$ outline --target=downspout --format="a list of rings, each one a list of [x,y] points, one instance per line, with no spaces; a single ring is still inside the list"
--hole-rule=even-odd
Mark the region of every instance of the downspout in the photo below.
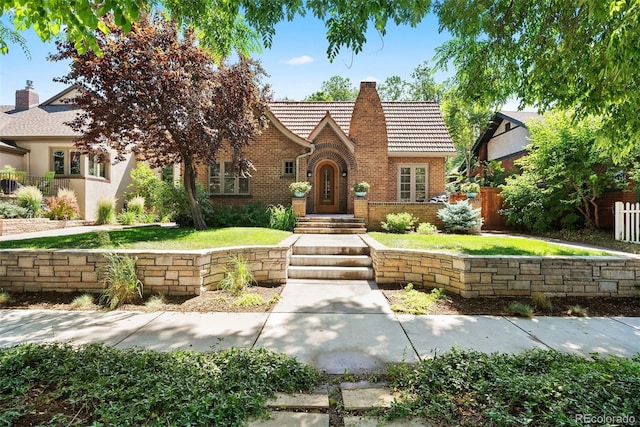
[[[296,157],[296,181],[300,181],[299,176],[299,171],[300,173],[299,167],[299,163],[301,158],[306,156],[310,156],[314,152],[315,148],[315,145],[313,145],[312,144],[311,149],[308,153],[304,153]]]

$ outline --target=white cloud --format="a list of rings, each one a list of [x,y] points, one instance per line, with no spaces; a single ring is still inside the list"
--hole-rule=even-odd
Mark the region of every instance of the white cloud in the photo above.
[[[361,80],[364,81],[372,81],[379,82],[379,79],[375,77],[372,76],[368,76]]]
[[[304,56],[294,57],[286,61],[286,64],[291,65],[301,65],[309,63],[314,62],[314,59],[312,57],[307,55],[302,55]]]

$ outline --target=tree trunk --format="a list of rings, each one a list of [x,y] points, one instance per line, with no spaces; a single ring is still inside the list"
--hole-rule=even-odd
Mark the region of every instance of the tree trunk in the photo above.
[[[207,227],[201,207],[197,199],[196,180],[195,168],[192,159],[183,158],[184,164],[184,183],[186,199],[192,214],[195,230],[205,230]]]

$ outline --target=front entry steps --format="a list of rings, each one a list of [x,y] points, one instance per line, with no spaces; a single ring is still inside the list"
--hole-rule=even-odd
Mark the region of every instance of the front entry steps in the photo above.
[[[355,218],[352,216],[307,216],[299,218],[294,233],[303,234],[362,234],[366,233],[366,228],[364,222],[361,218]]]
[[[307,244],[296,243],[293,247],[288,270],[288,278],[293,279],[336,280],[373,280],[375,276],[369,252],[369,248],[360,238],[355,236],[351,237],[355,243],[341,242],[337,235],[332,239],[332,243],[324,243],[326,239],[319,240],[320,237],[325,238],[331,236],[319,236],[315,238],[308,235]],[[346,238],[351,236],[343,236]]]

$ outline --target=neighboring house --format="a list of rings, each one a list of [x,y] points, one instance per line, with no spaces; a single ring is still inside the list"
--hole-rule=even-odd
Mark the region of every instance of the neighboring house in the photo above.
[[[14,106],[2,106],[0,116],[0,168],[7,164],[25,172],[30,176],[43,177],[47,171],[55,171],[55,177],[68,179],[70,189],[74,191],[78,199],[81,217],[88,220],[95,219],[97,201],[104,197],[115,197],[119,199],[118,208],[123,204],[122,195],[130,181],[129,170],[135,166],[135,161],[130,158],[126,161],[115,165],[98,163],[76,149],[73,142],[79,135],[64,123],[72,120],[80,110],[63,101],[74,98],[77,89],[71,87],[41,103],[29,80],[24,90],[16,90],[16,102]]]
[[[506,171],[514,169],[514,161],[522,157],[527,154],[526,146],[530,144],[529,137],[529,131],[526,125],[526,122],[533,119],[542,119],[542,116],[535,112],[505,111],[501,111],[494,114],[483,132],[473,145],[472,150],[473,154],[479,162],[500,161]]]
[[[288,186],[293,181],[309,181],[313,187],[307,198],[307,213],[353,213],[355,195],[351,189],[355,182],[366,181],[372,185],[367,197],[370,202],[427,202],[432,196],[445,191],[445,158],[455,155],[455,149],[436,102],[380,102],[375,82],[362,82],[356,102],[301,102],[287,101],[270,103],[268,112],[269,126],[246,151],[255,168],[250,177],[235,177],[231,170],[231,152],[223,150],[218,156],[219,162],[212,166],[202,165],[198,170],[198,180],[207,187],[215,204],[239,205],[248,203],[289,205],[292,201]]]

